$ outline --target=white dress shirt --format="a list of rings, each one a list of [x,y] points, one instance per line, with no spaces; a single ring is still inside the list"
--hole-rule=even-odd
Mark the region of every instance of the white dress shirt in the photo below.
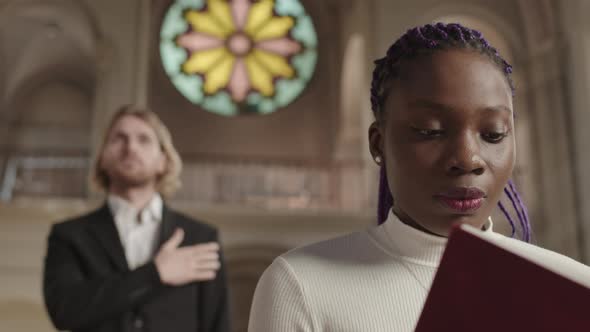
[[[157,248],[160,232],[160,227],[162,219],[163,202],[160,195],[156,193],[143,210],[139,211],[126,200],[120,197],[113,195],[108,195],[107,202],[113,216],[118,233],[124,249],[127,262],[130,269],[132,270],[148,262],[153,256]]]

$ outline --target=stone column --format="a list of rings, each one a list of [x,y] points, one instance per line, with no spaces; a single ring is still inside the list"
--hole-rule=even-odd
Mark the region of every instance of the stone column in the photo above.
[[[571,145],[567,148],[572,154],[577,198],[571,203],[578,208],[576,210],[579,223],[578,233],[573,235],[579,242],[580,254],[586,264],[590,261],[590,203],[590,175],[588,171],[590,167],[590,151],[588,143],[590,142],[590,131],[587,127],[590,123],[589,101],[590,77],[590,23],[587,18],[587,14],[590,10],[590,2],[583,0],[575,0],[564,2],[557,2],[560,9],[565,52],[559,57],[555,59],[555,66],[564,67],[567,71],[564,81],[568,89],[569,127],[567,128]],[[556,204],[550,204],[557,216],[564,212],[569,213],[566,209]],[[557,228],[561,222],[561,217],[552,221]],[[555,178],[556,182],[564,179]]]
[[[370,203],[370,191],[374,186],[373,172],[368,171],[372,162],[368,149],[367,129],[372,120],[369,98],[370,72],[372,69],[370,57],[372,42],[370,19],[372,6],[370,2],[357,0],[341,2],[342,23],[343,31],[342,35],[343,55],[340,83],[340,113],[335,152],[334,158],[340,167],[340,201],[343,209],[357,212],[366,211]]]
[[[550,1],[538,1],[522,0],[520,3],[527,41],[529,57],[525,64],[528,70],[527,88],[525,92],[530,109],[532,128],[532,139],[536,144],[537,150],[534,158],[538,171],[538,209],[532,217],[538,242],[544,246],[578,259],[582,258],[579,235],[579,219],[576,201],[576,189],[573,170],[573,162],[575,155],[572,149],[570,116],[566,96],[566,78],[564,72],[564,51],[558,33],[554,7]]]

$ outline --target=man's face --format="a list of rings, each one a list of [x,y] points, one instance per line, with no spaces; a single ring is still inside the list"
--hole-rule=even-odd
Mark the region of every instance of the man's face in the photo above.
[[[140,187],[148,185],[154,185],[160,175],[164,172],[166,165],[166,160],[155,132],[151,126],[140,118],[132,115],[125,115],[118,119],[108,134],[106,143],[101,156],[100,167],[108,174],[110,185],[125,188],[130,187]]]

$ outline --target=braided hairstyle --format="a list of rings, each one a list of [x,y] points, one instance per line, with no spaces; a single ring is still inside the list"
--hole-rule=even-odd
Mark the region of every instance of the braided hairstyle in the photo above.
[[[500,56],[497,50],[486,41],[480,32],[455,23],[450,24],[436,23],[413,28],[409,30],[391,46],[384,57],[375,61],[375,68],[373,72],[371,87],[371,108],[377,121],[381,120],[383,113],[383,107],[391,88],[392,82],[399,77],[404,64],[421,56],[429,55],[441,50],[462,49],[477,52],[486,57],[496,65],[504,75],[514,96],[514,84],[511,77],[512,71],[512,66]],[[522,231],[522,239],[530,243],[531,237],[531,229],[527,210],[520,197],[511,179],[504,191],[516,212]],[[378,211],[378,224],[384,223],[393,204],[393,198],[388,183],[385,169],[382,165],[380,172]],[[512,217],[503,204],[499,201],[498,206],[512,227],[512,236],[515,235],[516,224]]]

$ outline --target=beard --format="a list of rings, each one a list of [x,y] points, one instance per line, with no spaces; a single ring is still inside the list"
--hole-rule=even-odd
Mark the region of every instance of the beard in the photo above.
[[[111,186],[115,186],[119,188],[138,188],[153,185],[157,182],[158,174],[151,172],[142,165],[137,165],[130,167],[123,165],[117,165],[117,166],[107,171]]]

